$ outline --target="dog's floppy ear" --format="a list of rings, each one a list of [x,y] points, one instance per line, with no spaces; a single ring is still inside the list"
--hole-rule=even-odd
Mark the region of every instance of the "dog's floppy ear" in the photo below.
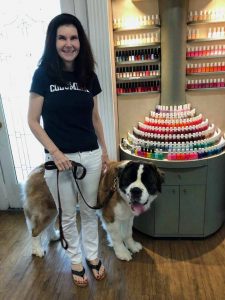
[[[148,163],[152,168],[155,172],[156,177],[157,181],[157,188],[160,193],[161,193],[161,184],[165,182],[165,173],[157,167],[156,166],[156,165],[150,162],[151,163]]]
[[[160,193],[161,193],[161,184],[165,182],[165,173],[161,170],[158,168],[156,168],[157,172],[157,179],[158,183],[157,186]]]
[[[156,168],[157,170],[158,176],[159,174],[159,179],[161,184],[165,182],[165,172],[158,168]]]

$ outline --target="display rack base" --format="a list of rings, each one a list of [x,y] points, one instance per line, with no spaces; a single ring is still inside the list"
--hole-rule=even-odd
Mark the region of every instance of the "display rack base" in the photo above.
[[[136,156],[132,154],[127,150],[120,147],[120,156],[121,160],[135,160],[152,162],[165,173],[165,181],[162,187],[162,192],[154,202],[151,207],[151,209],[138,217],[135,217],[134,223],[134,227],[141,232],[153,237],[190,237],[195,238],[206,237],[214,233],[223,225],[225,218],[225,153],[202,159],[189,161],[180,161],[152,160]]]

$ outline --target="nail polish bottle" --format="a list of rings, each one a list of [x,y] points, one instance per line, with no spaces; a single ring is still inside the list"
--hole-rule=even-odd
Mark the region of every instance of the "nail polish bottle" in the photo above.
[[[195,157],[194,152],[192,149],[189,154],[190,159],[189,157],[190,160],[196,159],[193,157]]]
[[[177,154],[175,149],[174,149],[171,154],[171,160],[177,160]]]
[[[159,159],[161,160],[165,159],[164,158],[163,150],[161,149],[159,149]]]
[[[206,46],[203,46],[202,55],[203,56],[207,56],[207,50]]]
[[[177,160],[182,160],[182,153],[180,149],[177,149]]]
[[[167,157],[168,160],[172,160],[172,152],[173,151],[169,150]]]
[[[181,149],[180,156],[180,160],[185,160],[185,150],[183,149]]]
[[[206,71],[206,67],[205,63],[203,63],[201,68],[201,72],[205,73]]]
[[[146,156],[149,160],[151,158],[151,154],[150,149],[149,147],[147,150],[147,156]]]
[[[209,72],[213,72],[214,70],[214,63],[210,63],[209,70]]]
[[[213,79],[210,79],[209,82],[209,88],[213,88]]]
[[[154,158],[155,159],[159,159],[159,153],[158,149],[155,149]]]

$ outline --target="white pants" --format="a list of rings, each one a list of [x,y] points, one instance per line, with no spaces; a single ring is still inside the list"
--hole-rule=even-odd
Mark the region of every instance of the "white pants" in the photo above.
[[[85,256],[88,260],[92,260],[98,258],[98,221],[96,211],[88,207],[81,198],[77,189],[71,170],[67,170],[59,173],[59,189],[62,211],[62,224],[64,236],[68,243],[68,247],[67,251],[73,265],[74,264],[82,263],[82,255],[81,246],[82,244]],[[84,197],[88,204],[92,206],[96,205],[98,187],[101,171],[102,164],[101,157],[101,149],[96,149],[98,150],[83,152],[79,152],[66,155],[69,159],[81,163],[86,168],[87,172],[85,177],[81,180],[77,181]],[[45,170],[45,179],[56,205],[58,210],[57,181],[57,170]],[[77,196],[78,196],[81,220],[81,233],[78,232],[76,218],[76,212]],[[53,160],[50,154],[46,154],[46,161]]]

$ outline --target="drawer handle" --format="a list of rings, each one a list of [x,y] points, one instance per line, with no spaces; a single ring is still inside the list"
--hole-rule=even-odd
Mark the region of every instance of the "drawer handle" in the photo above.
[[[182,191],[185,193],[187,193],[187,190],[185,189]]]
[[[173,189],[172,192],[174,194],[177,192]]]
[[[179,173],[178,175],[178,179],[181,179],[181,175]]]

